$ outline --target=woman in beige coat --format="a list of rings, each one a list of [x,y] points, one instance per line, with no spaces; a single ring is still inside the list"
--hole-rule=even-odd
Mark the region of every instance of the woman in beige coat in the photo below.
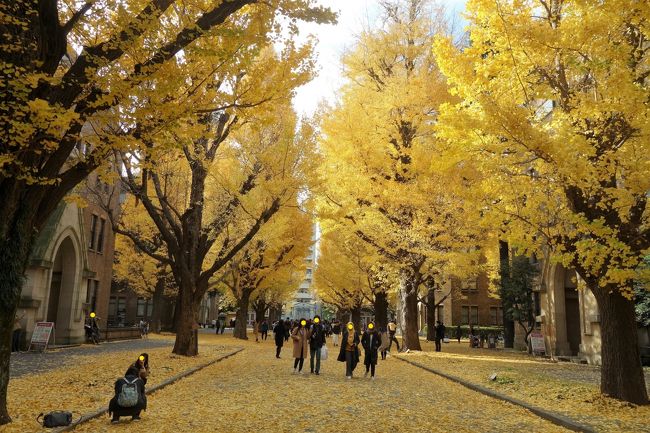
[[[291,335],[293,342],[294,374],[302,374],[302,370],[305,357],[309,352],[309,346],[310,330],[306,328],[307,323],[305,319],[301,318],[296,327],[292,330]]]

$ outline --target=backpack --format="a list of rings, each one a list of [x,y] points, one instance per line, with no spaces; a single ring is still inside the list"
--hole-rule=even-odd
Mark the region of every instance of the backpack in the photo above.
[[[124,378],[125,383],[122,386],[117,398],[117,402],[120,407],[126,408],[133,407],[137,405],[139,400],[139,394],[137,384],[138,379],[140,378],[136,378],[132,381],[127,380],[129,379]]]

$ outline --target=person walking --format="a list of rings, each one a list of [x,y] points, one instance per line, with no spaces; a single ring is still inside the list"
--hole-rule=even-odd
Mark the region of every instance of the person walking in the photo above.
[[[294,372],[294,374],[301,374],[304,362],[304,359],[309,350],[309,345],[310,331],[306,328],[307,322],[304,318],[301,318],[297,325],[290,334],[293,341]]]
[[[220,327],[220,322],[217,318],[217,320],[215,320],[215,331],[216,335],[219,335]]]
[[[291,333],[292,328],[291,319],[288,317],[287,317],[284,324],[285,328],[285,342],[288,341],[289,338]]]
[[[261,325],[260,327],[261,335],[261,339],[263,340],[267,340],[268,336],[268,332],[269,328],[268,322],[265,320],[263,320]]]
[[[456,332],[456,336],[458,343],[460,343],[462,334],[461,325],[457,325]]]
[[[397,350],[399,353],[400,349],[399,342],[395,336],[397,328],[397,325],[394,318],[388,323],[389,343],[387,351],[390,352],[392,346],[393,340],[396,344],[397,346]]]
[[[349,322],[342,334],[341,347],[337,360],[346,363],[346,375],[347,379],[352,379],[353,372],[360,359],[358,346],[360,339],[358,332],[355,331],[353,323]]]
[[[332,338],[333,344],[335,347],[339,345],[339,339],[341,332],[341,324],[339,320],[335,318],[335,320],[332,324]]]
[[[382,360],[386,360],[387,352],[387,350],[389,346],[389,336],[387,330],[383,327],[379,327],[379,332],[381,344],[378,350],[380,351],[381,357]]]
[[[284,343],[285,339],[285,334],[286,332],[285,325],[282,319],[280,319],[275,326],[273,330],[274,334],[275,341],[276,347],[276,358],[280,360],[280,353]]]
[[[371,372],[371,380],[374,380],[376,366],[378,359],[378,350],[381,345],[381,337],[376,331],[374,322],[370,322],[367,326],[367,328],[362,337],[361,343],[365,353],[364,362],[366,369],[364,377],[367,377],[368,373]]]
[[[259,343],[259,324],[256,318],[253,322],[253,333],[255,337],[255,342],[258,343]]]
[[[437,321],[436,323],[435,332],[435,351],[440,353],[441,349],[441,341],[445,338],[445,334],[446,328],[442,323],[441,321]]]
[[[313,323],[311,327],[309,344],[310,348],[310,369],[313,374],[319,375],[321,359],[321,350],[326,341],[325,330],[320,320],[320,316],[316,315],[313,320]],[[316,360],[315,366],[314,364],[314,360]]]

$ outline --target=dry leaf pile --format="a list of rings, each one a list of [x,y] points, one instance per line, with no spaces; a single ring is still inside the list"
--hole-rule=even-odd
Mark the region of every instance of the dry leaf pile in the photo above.
[[[75,432],[145,432],[149,433],[186,432],[206,433],[233,432],[268,432],[279,433],[372,431],[377,432],[457,432],[562,432],[567,431],[537,417],[522,409],[485,396],[394,359],[379,362],[376,381],[363,378],[363,366],[359,364],[353,380],[346,380],[344,373],[344,364],[336,361],[332,347],[330,359],[322,363],[321,375],[293,375],[291,351],[284,347],[281,360],[275,359],[273,341],[244,343],[245,350],[235,356],[206,368],[150,396],[149,407],[139,422],[124,421],[112,426],[106,416],[78,427]],[[304,368],[309,371],[308,359]]]
[[[597,367],[567,363],[556,363],[533,358],[526,354],[482,349],[470,349],[464,342],[460,344],[453,342],[442,346],[443,352],[434,352],[432,344],[428,343],[424,345],[425,352],[405,354],[401,355],[412,361],[437,370],[498,391],[544,409],[563,414],[577,421],[591,425],[600,432],[633,433],[650,432],[650,406],[641,407],[602,396],[599,392],[597,383],[590,382],[586,377],[598,377]],[[488,377],[494,373],[498,374],[496,380],[492,381]]]
[[[83,348],[76,350],[70,362],[63,366],[43,373],[21,376],[10,381],[8,396],[9,411],[14,422],[1,428],[2,433],[23,433],[43,430],[35,420],[39,413],[60,410],[77,411],[83,413],[91,412],[107,405],[114,392],[114,382],[125,373],[126,369],[139,355],[139,351],[114,351],[97,356],[84,354]],[[199,355],[195,357],[182,357],[171,353],[171,347],[165,347],[148,349],[151,370],[147,386],[153,386],[190,368],[207,362],[234,349],[234,341],[230,338],[227,344],[217,344],[211,339],[200,345]]]

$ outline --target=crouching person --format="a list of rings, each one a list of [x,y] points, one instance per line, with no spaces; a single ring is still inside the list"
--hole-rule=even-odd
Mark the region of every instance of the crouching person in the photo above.
[[[146,399],[144,383],[140,377],[138,368],[131,367],[127,371],[125,377],[118,379],[115,383],[115,394],[109,404],[109,416],[113,416],[111,423],[119,423],[119,417],[130,416],[133,421],[140,420],[140,414],[142,410],[146,410],[147,403]]]

